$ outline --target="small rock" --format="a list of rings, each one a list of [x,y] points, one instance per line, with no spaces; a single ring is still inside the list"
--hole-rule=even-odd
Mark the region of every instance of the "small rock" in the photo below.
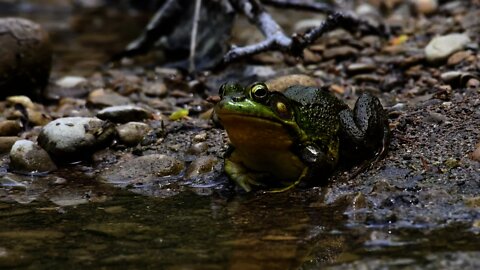
[[[468,58],[471,54],[471,52],[469,51],[460,51],[453,54],[449,57],[447,61],[447,65],[452,66],[459,64],[459,63]]]
[[[101,180],[114,184],[125,185],[136,183],[145,183],[159,178],[165,176],[178,175],[183,170],[184,166],[183,162],[169,156],[161,154],[154,154],[143,156],[116,164],[109,169],[105,171],[99,176]]]
[[[19,121],[11,120],[6,120],[1,122],[0,123],[0,136],[14,136],[18,134],[18,133],[22,131],[22,126],[20,122]]]
[[[42,91],[48,83],[52,60],[52,51],[48,34],[40,25],[28,20],[19,18],[0,18],[0,98],[8,96],[21,94],[33,97],[39,97]]]
[[[150,126],[144,123],[138,122],[130,122],[125,124],[121,125],[116,128],[118,136],[120,142],[126,145],[131,146],[139,144],[147,133],[151,130]]]
[[[358,54],[358,50],[350,46],[338,46],[336,47],[328,48],[323,52],[323,56],[327,59],[332,59],[345,58],[357,55]]]
[[[352,63],[354,64],[350,64],[347,68],[347,72],[351,74],[365,73],[373,71],[378,67],[372,63]]]
[[[212,171],[213,167],[218,163],[218,159],[216,157],[212,156],[203,156],[193,161],[188,167],[185,174],[185,178],[190,179],[198,177],[201,175]]]
[[[480,143],[476,145],[476,149],[468,156],[473,160],[480,162]]]
[[[103,120],[109,120],[116,123],[124,123],[134,121],[141,121],[145,119],[151,118],[152,113],[149,111],[141,107],[130,105],[123,105],[119,106],[115,106],[109,107],[103,109],[97,113],[97,117]]]
[[[208,148],[208,144],[204,142],[199,142],[191,145],[187,151],[188,154],[197,155],[198,155],[205,152]]]
[[[206,141],[207,137],[207,133],[206,132],[202,132],[198,134],[197,134],[193,137],[193,141],[196,142],[202,142]]]
[[[436,0],[414,0],[413,3],[417,12],[423,14],[430,14],[436,11],[438,7],[438,1]]]
[[[15,142],[21,139],[20,137],[12,136],[7,136],[5,137],[0,137],[0,154],[6,153],[10,152],[10,151],[12,147]]]
[[[449,82],[457,79],[465,73],[458,71],[449,71],[441,74],[440,77],[444,82]]]
[[[60,118],[49,123],[43,127],[38,137],[38,142],[41,147],[54,156],[68,158],[81,159],[99,149],[109,144],[113,137],[115,129],[111,123],[96,118],[80,117],[67,117],[65,118]]]
[[[143,88],[143,92],[147,95],[150,96],[159,97],[163,97],[167,95],[168,90],[165,84],[163,83],[153,83]]]
[[[291,74],[293,75],[288,75],[277,77],[273,79],[267,81],[266,84],[269,90],[282,92],[287,88],[290,86],[295,85],[312,86],[314,87],[319,86],[316,80],[312,77],[306,75],[298,74]]]
[[[476,78],[470,78],[466,83],[466,87],[469,88],[474,89],[478,89],[480,86],[480,80]]]
[[[87,104],[94,107],[98,107],[100,108],[114,106],[125,105],[131,103],[131,102],[128,98],[118,94],[110,90],[99,89],[92,91],[88,96],[87,100]]]
[[[10,169],[18,172],[27,173],[35,172],[38,173],[43,173],[52,171],[56,170],[56,166],[50,158],[48,154],[45,150],[41,148],[33,142],[28,140],[18,140],[12,147],[10,153]]]
[[[432,39],[429,43],[425,48],[425,54],[428,61],[433,62],[438,62],[444,60],[452,54],[458,51],[463,49],[467,44],[471,42],[470,38],[466,34],[456,33],[443,36],[438,36]]]
[[[66,76],[60,79],[55,82],[56,85],[65,88],[70,88],[75,87],[81,84],[84,84],[88,81],[83,77],[75,76]]]
[[[28,109],[34,109],[35,107],[34,103],[32,101],[29,97],[20,95],[18,96],[11,96],[6,99],[7,102],[12,105],[20,104],[21,105],[25,108]]]

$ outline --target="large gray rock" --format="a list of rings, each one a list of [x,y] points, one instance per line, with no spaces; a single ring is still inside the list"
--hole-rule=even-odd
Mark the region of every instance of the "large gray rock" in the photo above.
[[[425,48],[425,54],[428,61],[432,62],[436,62],[443,61],[453,53],[463,49],[467,44],[471,42],[470,38],[466,34],[456,33],[443,36],[438,36],[432,39],[429,43]]]
[[[12,147],[10,153],[10,168],[11,170],[23,173],[43,173],[52,171],[56,170],[56,166],[46,151],[37,145],[33,142],[28,140],[18,140]]]
[[[12,95],[23,94],[29,96],[38,97],[40,93],[48,83],[52,59],[52,51],[48,33],[39,25],[31,21],[20,18],[0,18],[0,98]]]
[[[103,121],[97,118],[81,117],[68,117],[57,119],[44,126],[38,137],[38,144],[42,147],[49,153],[56,157],[80,160],[88,156],[97,150],[107,146],[113,138],[115,133],[115,127],[109,122]]]

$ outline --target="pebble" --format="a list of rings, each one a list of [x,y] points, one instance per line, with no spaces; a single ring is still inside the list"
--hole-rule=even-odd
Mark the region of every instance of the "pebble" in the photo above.
[[[192,162],[188,167],[185,174],[185,178],[190,179],[195,178],[201,176],[201,175],[212,171],[214,167],[218,162],[219,160],[215,157],[210,155],[208,156],[204,156],[200,157]]]
[[[336,59],[340,58],[344,58],[357,55],[358,54],[358,50],[350,46],[339,46],[335,47],[329,48],[323,52],[323,56],[327,59],[331,59],[335,58]]]
[[[0,154],[9,153],[12,147],[15,142],[21,139],[20,137],[12,136],[3,136],[5,137],[0,137]]]
[[[116,123],[124,123],[134,121],[141,121],[152,117],[152,113],[146,109],[138,106],[128,105],[122,105],[109,107],[103,109],[97,113],[97,117],[103,120],[109,120]]]
[[[33,142],[28,140],[18,140],[12,147],[10,153],[10,169],[17,172],[28,173],[34,172],[39,173],[43,173],[52,171],[56,170],[56,166],[51,159],[47,152]]]
[[[18,134],[18,133],[22,131],[22,126],[20,122],[15,120],[7,120],[0,122],[0,136],[14,136]]]
[[[109,169],[99,175],[100,180],[119,185],[126,185],[134,183],[142,183],[149,182],[164,176],[171,176],[178,175],[184,168],[184,163],[173,157],[161,154],[153,154],[135,158],[127,161],[118,163],[114,165]]]
[[[10,96],[6,99],[7,103],[11,104],[12,105],[20,104],[21,105],[25,108],[28,109],[35,109],[35,105],[29,97],[23,95],[20,95],[16,96]]]
[[[72,88],[77,86],[81,84],[85,84],[87,81],[84,77],[74,76],[66,76],[60,79],[55,82],[56,85],[65,88]]]
[[[319,86],[318,82],[312,77],[308,76],[309,75],[297,74],[290,74],[292,75],[288,75],[276,77],[265,82],[269,90],[282,92],[287,88],[290,86],[295,85],[311,86],[315,87]]]
[[[163,83],[153,83],[143,88],[143,92],[147,95],[149,96],[160,97],[165,97],[167,94],[168,90],[165,84]]]
[[[56,157],[74,158],[78,160],[83,158],[97,150],[108,145],[112,139],[115,132],[114,126],[110,123],[97,118],[81,117],[68,117],[56,119],[44,126],[38,137],[38,144],[49,153]]]
[[[454,66],[458,64],[469,57],[470,55],[471,57],[471,52],[469,51],[458,51],[450,56],[447,61],[447,65],[452,66]]]
[[[101,88],[93,91],[89,94],[87,100],[87,104],[94,107],[101,108],[114,106],[125,105],[126,105],[132,102],[128,99],[128,98],[118,94],[110,90],[106,90]]]
[[[432,39],[425,48],[425,53],[426,57],[429,62],[438,62],[446,59],[453,53],[463,49],[467,44],[471,42],[470,38],[466,34],[458,33],[449,34],[444,36],[438,36]]]
[[[130,122],[116,127],[117,134],[120,142],[128,146],[133,146],[139,144],[147,133],[151,130],[150,126],[144,123],[138,122]]]
[[[0,54],[1,58],[0,65],[0,98],[8,96],[21,94],[33,97],[39,97],[42,91],[48,83],[49,76],[52,62],[52,50],[48,34],[40,25],[29,20],[20,18],[0,18]]]
[[[351,74],[365,73],[373,71],[378,67],[375,64],[371,63],[353,63],[347,66],[347,72]]]
[[[413,3],[416,10],[419,13],[427,15],[427,14],[431,14],[437,10],[438,6],[438,0],[413,0]]]
[[[476,145],[476,149],[468,156],[473,160],[480,162],[480,143]]]

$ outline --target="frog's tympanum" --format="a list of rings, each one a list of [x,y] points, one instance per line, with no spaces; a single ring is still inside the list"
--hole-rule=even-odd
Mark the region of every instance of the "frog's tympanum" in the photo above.
[[[384,109],[377,98],[366,93],[359,97],[353,110],[326,90],[321,88],[294,85],[281,92],[269,91],[264,83],[256,83],[246,88],[236,84],[225,84],[220,89],[221,100],[215,107],[215,113],[226,130],[232,146],[225,159],[225,170],[229,177],[235,181],[246,191],[250,191],[252,186],[262,186],[277,191],[285,190],[304,180],[308,180],[315,184],[323,184],[339,164],[354,164],[364,160],[374,159],[385,153],[389,135],[388,122]]]

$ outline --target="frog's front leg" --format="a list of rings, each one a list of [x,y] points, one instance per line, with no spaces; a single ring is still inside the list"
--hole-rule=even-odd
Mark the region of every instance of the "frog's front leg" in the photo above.
[[[338,155],[339,145],[338,140],[334,140],[329,143],[329,147],[323,147],[320,145],[313,142],[308,142],[304,143],[298,148],[299,152],[298,153],[302,160],[306,165],[308,169],[308,172],[304,172],[304,178],[315,180],[318,182],[315,184],[322,184],[331,174],[334,170],[338,162]]]
[[[389,132],[387,116],[378,98],[367,93],[364,93],[358,98],[353,111],[349,109],[342,110],[339,115],[341,126],[341,139],[342,155],[350,159],[356,159],[375,156],[382,156],[386,151],[389,140]]]
[[[225,158],[224,168],[227,175],[241,187],[247,192],[249,192],[252,190],[252,186],[259,186],[263,184],[255,180],[259,177],[251,172],[243,165],[241,161],[238,157],[235,151],[232,146],[227,152],[227,156]]]

